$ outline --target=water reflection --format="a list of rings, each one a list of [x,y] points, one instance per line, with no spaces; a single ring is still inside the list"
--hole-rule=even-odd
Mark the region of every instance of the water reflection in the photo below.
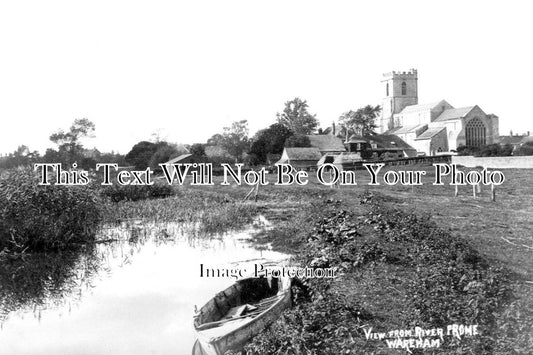
[[[230,278],[200,278],[199,273],[200,263],[223,267],[248,264],[269,260],[282,260],[286,256],[269,251],[257,251],[246,243],[247,232],[226,236],[215,236],[211,238],[200,238],[191,233],[191,226],[172,224],[144,224],[137,222],[131,222],[103,230],[101,239],[114,240],[109,244],[100,244],[76,253],[35,255],[24,261],[18,260],[0,263],[0,293],[2,324],[0,335],[0,348],[3,353],[16,354],[190,354],[194,339],[192,320],[194,305],[201,306],[216,292],[235,281]]]

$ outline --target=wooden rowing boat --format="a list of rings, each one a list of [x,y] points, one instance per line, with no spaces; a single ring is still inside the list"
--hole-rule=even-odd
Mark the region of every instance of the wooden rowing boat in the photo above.
[[[201,308],[194,317],[194,325],[198,338],[193,349],[193,355],[223,355],[229,350],[235,351],[240,349],[252,338],[277,319],[284,309],[291,307],[291,278],[244,278],[216,295]]]

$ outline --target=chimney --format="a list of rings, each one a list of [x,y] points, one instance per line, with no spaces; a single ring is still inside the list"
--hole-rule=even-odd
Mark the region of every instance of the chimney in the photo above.
[[[333,120],[332,125],[332,135],[335,136],[336,136],[335,127],[335,123]]]
[[[348,127],[345,127],[345,142],[348,142]]]
[[[530,131],[527,131],[527,136],[530,136]]]

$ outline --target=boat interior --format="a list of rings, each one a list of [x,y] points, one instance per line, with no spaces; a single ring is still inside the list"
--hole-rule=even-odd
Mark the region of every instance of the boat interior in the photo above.
[[[197,330],[202,330],[220,326],[228,322],[258,315],[267,309],[279,299],[278,292],[280,289],[280,284],[279,279],[271,278],[249,278],[240,280],[225,290],[220,292],[204,306],[196,316],[194,323]]]

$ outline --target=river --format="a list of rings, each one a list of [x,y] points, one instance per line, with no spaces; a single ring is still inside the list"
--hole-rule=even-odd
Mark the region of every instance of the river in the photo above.
[[[231,268],[251,270],[254,264],[268,261],[279,262],[286,259],[286,255],[272,251],[254,249],[247,240],[252,230],[207,238],[200,238],[176,225],[148,225],[136,223],[105,229],[103,238],[120,239],[116,242],[99,245],[80,255],[49,255],[33,260],[2,266],[1,291],[0,298],[3,316],[0,333],[0,354],[190,354],[195,338],[192,322],[195,306],[200,307],[216,293],[235,281],[230,277],[200,277],[200,265],[224,269]]]

